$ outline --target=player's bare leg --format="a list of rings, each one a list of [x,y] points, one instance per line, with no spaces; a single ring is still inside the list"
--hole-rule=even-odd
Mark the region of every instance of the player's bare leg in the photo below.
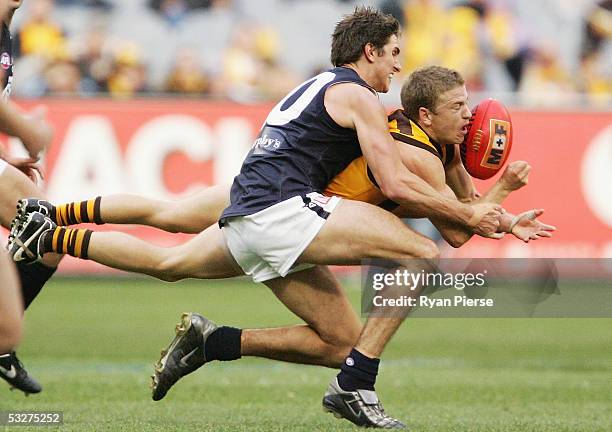
[[[211,360],[235,360],[241,355],[256,355],[280,360],[323,365],[337,367],[353,345],[360,327],[358,319],[341,289],[326,268],[320,267],[268,281],[267,284],[287,307],[303,319],[308,325],[272,329],[246,330],[219,328],[212,322],[197,314],[185,314],[177,329],[177,337],[163,353],[153,378],[153,399],[160,400],[177,380]],[[349,233],[356,239],[353,248],[328,248],[320,259],[344,263],[358,263],[361,258],[375,257],[414,258],[435,258],[438,250],[432,242],[408,229],[394,216],[375,207],[354,202],[343,201],[328,220],[329,229],[319,235],[330,237],[340,236],[334,240],[327,238],[326,242],[345,241]],[[364,230],[370,220],[381,220],[380,229]],[[318,254],[316,241],[305,252]],[[315,259],[301,257],[306,260]]]
[[[342,200],[329,217],[322,229],[298,259],[297,263],[307,263],[331,265],[361,265],[363,260],[369,258],[395,259],[420,258],[426,259],[438,257],[439,253],[438,249],[434,242],[410,229],[397,217],[387,211],[366,203],[348,200]]]
[[[255,356],[297,363],[319,365],[338,368],[356,341],[361,330],[361,323],[341,286],[327,267],[318,266],[312,268],[269,281],[265,283],[285,306],[303,320],[307,324],[288,327],[261,329],[246,329],[242,331],[241,355]]]
[[[186,278],[214,279],[225,278],[243,275],[242,271],[232,257],[226,245],[222,231],[217,225],[213,225],[193,238],[180,245],[172,247],[162,247],[156,246],[129,235],[117,232],[96,232],[91,235],[87,256],[92,260],[107,266],[127,271],[147,274],[166,281],[175,281]]]
[[[19,294],[19,285],[14,266],[7,255],[4,251],[0,251],[0,354],[4,354],[8,353],[18,345],[21,339],[22,330],[21,325],[23,309],[23,304]]]
[[[361,264],[361,260],[368,258],[376,258],[397,260],[405,266],[397,268],[413,271],[420,271],[422,265],[430,266],[429,262],[438,259],[438,250],[433,242],[409,229],[396,216],[371,205],[344,200],[332,213],[316,238],[306,249],[298,261],[303,262],[331,262],[343,264]],[[404,427],[403,423],[387,415],[379,401],[374,389],[381,354],[385,346],[404,320],[408,312],[405,308],[399,308],[383,312],[385,317],[370,317],[357,343],[342,364],[340,373],[331,382],[322,401],[324,409],[359,425],[392,428]],[[405,294],[417,297],[420,293],[420,288]],[[394,295],[388,292],[399,288],[391,286],[387,288],[385,295]],[[415,258],[419,260],[401,262]]]
[[[358,332],[359,322],[342,292],[326,269],[319,268],[273,280],[267,283],[283,303],[305,320],[308,326],[297,326],[279,329],[241,330],[227,327],[219,328],[212,322],[197,314],[185,314],[177,329],[177,335],[158,362],[153,380],[153,400],[161,400],[180,377],[192,372],[212,359],[233,360],[242,355],[257,355],[275,359],[336,366],[347,353]],[[330,229],[320,235],[331,237],[338,236],[346,241],[348,232],[357,239],[354,248],[330,248],[321,259],[345,263],[359,263],[360,258],[392,256],[396,258],[429,257],[437,255],[437,249],[431,241],[409,230],[394,216],[373,206],[345,201],[340,204],[329,219]],[[367,220],[380,217],[383,223],[378,230],[365,230]],[[334,321],[343,316],[346,321],[342,326],[342,332],[334,328]],[[338,210],[341,216],[332,218]],[[315,242],[314,247],[309,247],[311,253],[317,246]],[[341,239],[327,240],[332,243]],[[210,347],[208,354],[206,347]]]
[[[238,359],[242,356],[255,356],[303,364],[313,364],[337,368],[358,338],[362,326],[342,289],[327,267],[319,266],[266,282],[284,305],[305,321],[306,325],[300,325],[262,329],[238,329],[230,327],[220,327],[203,316],[194,313],[184,314],[176,330],[177,336],[161,355],[152,378],[153,400],[160,400],[179,379],[213,360],[229,361]]]
[[[130,195],[114,195],[103,197],[101,203],[101,216],[105,223],[128,224],[136,224],[152,226],[171,232],[199,233],[217,222],[222,212],[229,204],[229,185],[215,185],[175,201],[156,200]]]
[[[59,227],[49,218],[39,212],[28,213],[26,220],[20,220],[20,227],[13,241],[9,241],[9,250],[15,262],[33,262],[50,252],[63,253],[82,259],[89,259],[113,268],[150,275],[165,281],[175,281],[186,278],[216,279],[238,276],[244,274],[231,255],[226,245],[222,230],[215,224],[183,244],[172,247],[162,247],[149,243],[130,235],[118,232],[94,232],[87,229]]]
[[[199,191],[183,198],[176,200],[163,200],[128,194],[116,194],[99,197],[88,200],[54,205],[49,202],[41,202],[36,199],[24,199],[20,201],[19,210],[21,219],[34,211],[40,211],[41,206],[45,207],[42,211],[55,223],[61,226],[66,226],[90,222],[96,223],[135,224],[151,226],[170,232],[198,233],[216,223],[223,210],[229,203],[229,185],[216,185]]]

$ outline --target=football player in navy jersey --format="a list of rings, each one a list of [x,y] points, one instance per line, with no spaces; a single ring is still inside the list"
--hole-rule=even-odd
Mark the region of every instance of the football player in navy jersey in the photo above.
[[[89,230],[57,227],[40,212],[30,213],[20,229],[12,250],[14,260],[35,260],[46,250],[92,259],[114,267],[150,274],[165,280],[176,280],[187,277],[220,278],[248,274],[256,281],[265,283],[284,304],[307,324],[288,328],[245,331],[215,324],[198,314],[185,314],[177,330],[177,335],[156,366],[153,382],[153,400],[160,400],[177,380],[212,360],[233,360],[247,354],[281,360],[341,367],[341,372],[331,383],[324,399],[324,408],[359,425],[384,428],[403,427],[403,423],[385,413],[374,389],[381,351],[405,317],[383,318],[369,317],[362,332],[360,321],[327,264],[359,265],[364,258],[418,258],[435,261],[439,252],[434,242],[408,229],[398,218],[383,209],[367,203],[321,195],[328,182],[363,154],[382,193],[400,205],[411,207],[425,215],[454,223],[483,236],[497,231],[501,209],[497,204],[480,203],[469,206],[444,196],[407,169],[388,130],[387,115],[376,93],[388,91],[393,76],[400,70],[397,20],[370,8],[361,7],[338,23],[332,37],[331,61],[335,67],[298,86],[272,110],[232,186],[229,206],[224,210],[218,226],[212,226],[184,244],[173,248],[152,248],[134,237],[118,233],[94,233]],[[100,221],[100,201],[71,206],[61,218],[81,218],[85,221]]]
[[[41,152],[50,144],[52,137],[52,128],[44,121],[44,112],[40,110],[30,115],[23,114],[14,104],[7,100],[12,88],[13,75],[12,71],[13,59],[9,27],[14,13],[23,2],[14,0],[0,0],[0,15],[2,19],[2,29],[0,45],[0,80],[2,84],[2,99],[0,103],[0,131],[12,136],[20,138],[29,154],[28,158],[12,158],[0,150],[0,223],[8,229],[15,214],[15,207],[18,199],[29,194],[39,197],[44,197],[36,182],[38,167],[36,163]],[[38,294],[44,284],[54,273],[60,258],[55,253],[42,261],[30,265],[16,263],[19,276],[24,304],[26,308]],[[37,393],[41,391],[41,386],[29,376],[14,352],[0,356],[0,376],[12,386],[26,393]]]

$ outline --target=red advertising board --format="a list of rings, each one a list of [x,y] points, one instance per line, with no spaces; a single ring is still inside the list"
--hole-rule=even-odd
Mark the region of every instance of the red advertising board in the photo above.
[[[45,186],[51,201],[62,202],[89,198],[99,195],[124,192],[171,199],[196,188],[223,182],[231,182],[269,109],[269,105],[239,105],[234,103],[173,100],[145,100],[127,101],[105,100],[46,100],[50,120],[56,128],[55,141],[45,160],[47,175]],[[525,245],[511,237],[500,241],[475,238],[460,249],[445,251],[446,256],[479,257],[536,256],[553,257],[612,257],[612,112],[534,112],[512,111],[515,136],[510,160],[527,160],[533,167],[528,186],[512,195],[504,205],[509,211],[516,212],[533,208],[545,208],[543,220],[558,227],[552,240],[541,240]],[[169,245],[187,238],[154,230],[127,226],[120,229],[158,244]],[[65,259],[61,269],[67,272],[105,271],[101,266]],[[484,191],[494,179],[476,184]],[[21,105],[27,108],[36,104],[29,102]],[[104,225],[101,229],[118,229]]]

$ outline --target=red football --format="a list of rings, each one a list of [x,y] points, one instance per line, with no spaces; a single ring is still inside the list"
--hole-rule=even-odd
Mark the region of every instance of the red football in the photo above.
[[[473,108],[467,134],[461,146],[461,155],[464,166],[471,176],[480,179],[487,179],[493,176],[501,169],[508,158],[512,145],[512,128],[511,119],[507,109],[502,103],[494,99],[490,98],[481,102]]]

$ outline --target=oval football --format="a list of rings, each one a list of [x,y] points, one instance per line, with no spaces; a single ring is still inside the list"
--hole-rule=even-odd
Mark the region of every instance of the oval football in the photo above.
[[[473,109],[466,137],[460,147],[463,164],[470,175],[479,179],[488,179],[497,173],[504,165],[508,158],[512,145],[512,125],[510,116],[505,106],[498,100],[490,98],[481,102]]]

